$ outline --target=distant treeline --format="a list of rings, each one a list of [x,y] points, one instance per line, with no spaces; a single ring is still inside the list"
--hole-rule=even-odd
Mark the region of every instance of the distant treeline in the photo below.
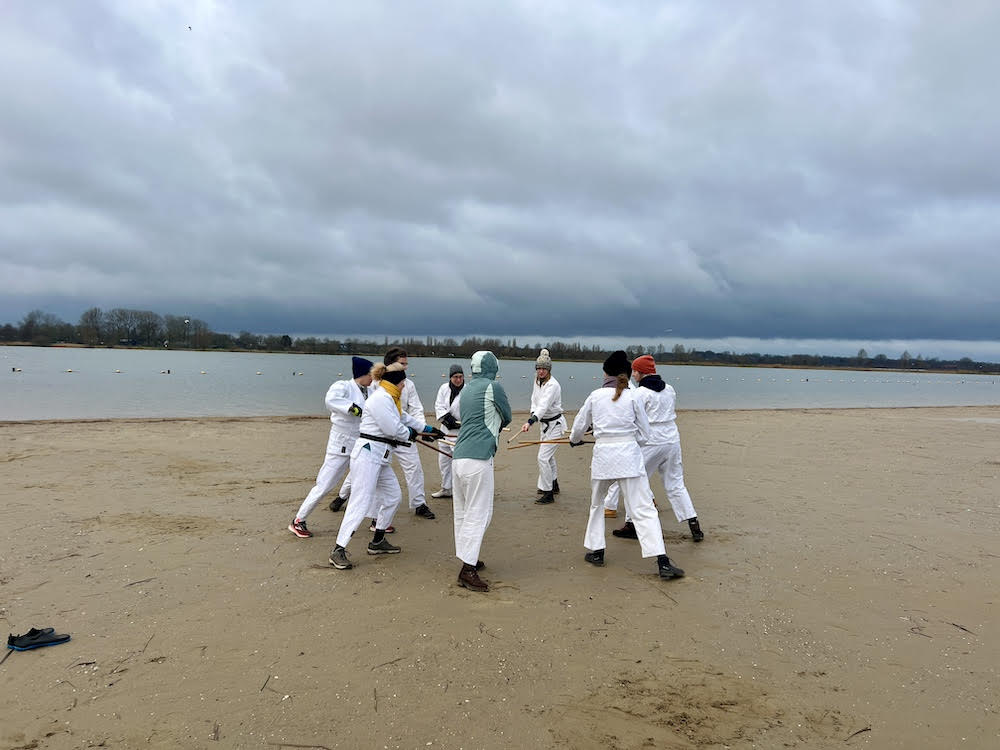
[[[205,321],[187,316],[161,315],[152,311],[117,308],[105,311],[95,307],[85,311],[76,324],[66,322],[55,315],[39,310],[30,311],[19,323],[0,326],[0,342],[42,346],[70,344],[97,347],[121,347],[280,352],[344,355],[348,354],[379,355],[390,346],[402,346],[413,357],[425,356],[469,358],[475,351],[487,349],[506,359],[534,359],[543,345],[555,360],[602,361],[611,351],[601,347],[567,344],[557,341],[519,345],[516,339],[467,337],[460,340],[453,338],[385,338],[381,341],[350,338],[343,340],[311,337],[293,338],[288,335],[264,335],[241,331],[237,336],[213,331]],[[957,360],[925,359],[905,351],[897,360],[880,353],[871,357],[863,348],[853,357],[802,354],[784,355],[703,351],[677,344],[668,349],[662,345],[647,347],[632,344],[623,346],[630,358],[649,353],[660,363],[813,368],[817,369],[850,368],[1000,373],[1000,364],[975,361],[968,357]]]

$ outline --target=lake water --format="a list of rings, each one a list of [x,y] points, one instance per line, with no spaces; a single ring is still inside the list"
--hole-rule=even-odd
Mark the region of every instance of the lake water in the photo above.
[[[142,417],[325,415],[324,396],[331,382],[350,377],[350,357],[320,355],[18,347],[0,346],[0,420],[68,419]],[[659,366],[658,371],[677,390],[680,409],[829,408],[984,405],[1000,405],[1000,376],[688,366]],[[553,373],[562,385],[564,409],[576,410],[601,380],[600,363],[554,363]],[[432,411],[436,393],[453,361],[462,364],[468,377],[468,359],[412,358],[409,368],[426,411]],[[515,410],[528,409],[534,368],[533,361],[502,361],[500,379]]]

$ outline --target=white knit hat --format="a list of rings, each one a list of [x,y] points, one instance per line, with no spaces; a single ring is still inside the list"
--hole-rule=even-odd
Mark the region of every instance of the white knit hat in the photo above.
[[[536,368],[541,367],[551,371],[552,363],[548,349],[542,349],[536,361]]]

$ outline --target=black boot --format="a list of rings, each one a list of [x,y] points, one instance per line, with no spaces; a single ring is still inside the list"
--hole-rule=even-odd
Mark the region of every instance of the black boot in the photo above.
[[[695,517],[688,520],[689,527],[691,532],[693,541],[696,542],[701,542],[704,538],[704,534],[701,529],[697,517]]]
[[[627,520],[622,527],[618,529],[614,529],[612,533],[615,537],[631,539],[637,539],[637,533],[632,522]]]
[[[339,512],[347,501],[345,498],[338,496],[329,504],[329,509],[334,512]]]
[[[586,553],[584,558],[587,562],[599,567],[604,565],[604,557],[605,549],[601,549]]]
[[[548,504],[553,503],[555,500],[552,490],[545,492],[539,497],[535,501],[536,504]]]
[[[559,494],[560,492],[559,484],[557,479],[553,479],[552,488],[551,492],[553,493],[551,494]]]
[[[684,577],[684,571],[672,564],[668,556],[664,555],[659,555],[657,560],[658,566],[658,572],[660,577],[666,579]]]

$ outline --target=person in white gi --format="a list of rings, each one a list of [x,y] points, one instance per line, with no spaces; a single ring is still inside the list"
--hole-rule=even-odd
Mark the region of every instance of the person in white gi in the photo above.
[[[545,441],[561,438],[566,428],[566,421],[562,411],[561,396],[561,387],[557,380],[551,375],[552,363],[548,350],[543,348],[535,362],[536,378],[533,385],[530,406],[530,417],[522,427],[520,432],[527,432],[531,426],[537,422],[541,422],[540,439]],[[555,455],[558,444],[548,443],[539,445],[538,456],[539,476],[537,485],[539,497],[534,501],[539,504],[548,504],[554,502],[554,495],[559,493],[558,472]]]
[[[395,453],[407,484],[409,508],[419,517],[432,521],[436,516],[428,506],[425,499],[424,476],[416,445],[410,444],[405,446],[400,446]],[[424,422],[424,409],[417,393],[416,387],[412,380],[406,378],[403,382],[400,402],[403,410],[416,420]],[[407,351],[399,347],[391,347],[384,356],[384,364],[387,366],[397,362],[405,368],[409,365]],[[330,505],[331,510],[338,511],[351,496],[353,478],[349,475],[342,486],[338,496]]]
[[[306,519],[323,497],[327,494],[343,479],[349,468],[351,451],[358,436],[363,408],[372,381],[371,370],[373,363],[365,358],[352,357],[352,371],[353,379],[338,381],[332,384],[327,392],[325,402],[331,416],[331,426],[324,463],[319,471],[315,484],[302,502],[294,519],[287,528],[298,537],[308,538],[314,535],[307,527]]]
[[[674,389],[657,374],[653,357],[648,354],[635,358],[632,364],[633,378],[638,385],[635,395],[643,404],[651,425],[651,437],[642,449],[647,477],[652,478],[655,471],[659,473],[677,521],[681,523],[687,521],[694,542],[700,542],[705,538],[684,480],[681,446],[675,411],[676,395]],[[633,522],[626,516],[625,524],[611,533],[618,537],[633,539],[637,537]],[[605,500],[605,509],[616,509],[618,504],[617,486],[612,486]]]
[[[454,491],[454,528],[456,555],[463,563],[458,578],[459,585],[476,592],[488,592],[488,583],[479,578],[478,571],[486,566],[479,558],[483,537],[492,517],[494,493],[494,469],[493,460],[497,447],[499,433],[512,419],[511,409],[504,389],[495,382],[499,367],[495,354],[488,351],[478,351],[473,355],[471,365],[471,382],[463,388],[461,395],[461,412],[464,416],[454,451],[453,467]]]
[[[460,395],[464,386],[464,373],[460,364],[452,364],[449,369],[449,379],[438,390],[435,402],[435,415],[441,424],[441,429],[452,442],[458,435],[461,422]],[[439,444],[439,448],[442,452],[438,459],[439,468],[441,475],[441,489],[431,494],[432,498],[446,498],[452,496],[452,461],[451,448],[445,444]]]
[[[427,433],[435,437],[444,437],[442,432],[403,411],[400,400],[405,371],[399,362],[386,367],[374,368],[373,375],[381,378],[378,386],[369,396],[362,415],[359,434],[351,453],[350,469],[353,480],[352,496],[338,532],[336,545],[330,554],[329,563],[341,571],[353,567],[345,549],[364,517],[375,517],[375,533],[366,550],[371,555],[400,553],[400,548],[389,543],[385,536],[385,530],[389,527],[402,497],[400,486],[390,465],[392,455],[395,449],[412,441],[420,433]]]
[[[583,545],[590,550],[583,559],[594,565],[603,566],[605,561],[605,530],[604,499],[612,482],[618,481],[626,508],[635,525],[643,558],[656,556],[659,576],[666,579],[684,576],[684,571],[673,565],[665,552],[661,527],[645,471],[639,443],[649,439],[650,427],[645,411],[628,386],[629,362],[624,351],[618,350],[604,362],[605,380],[603,386],[590,394],[576,416],[570,435],[570,446],[581,445],[585,432],[592,427],[595,440],[591,468],[591,508]]]

